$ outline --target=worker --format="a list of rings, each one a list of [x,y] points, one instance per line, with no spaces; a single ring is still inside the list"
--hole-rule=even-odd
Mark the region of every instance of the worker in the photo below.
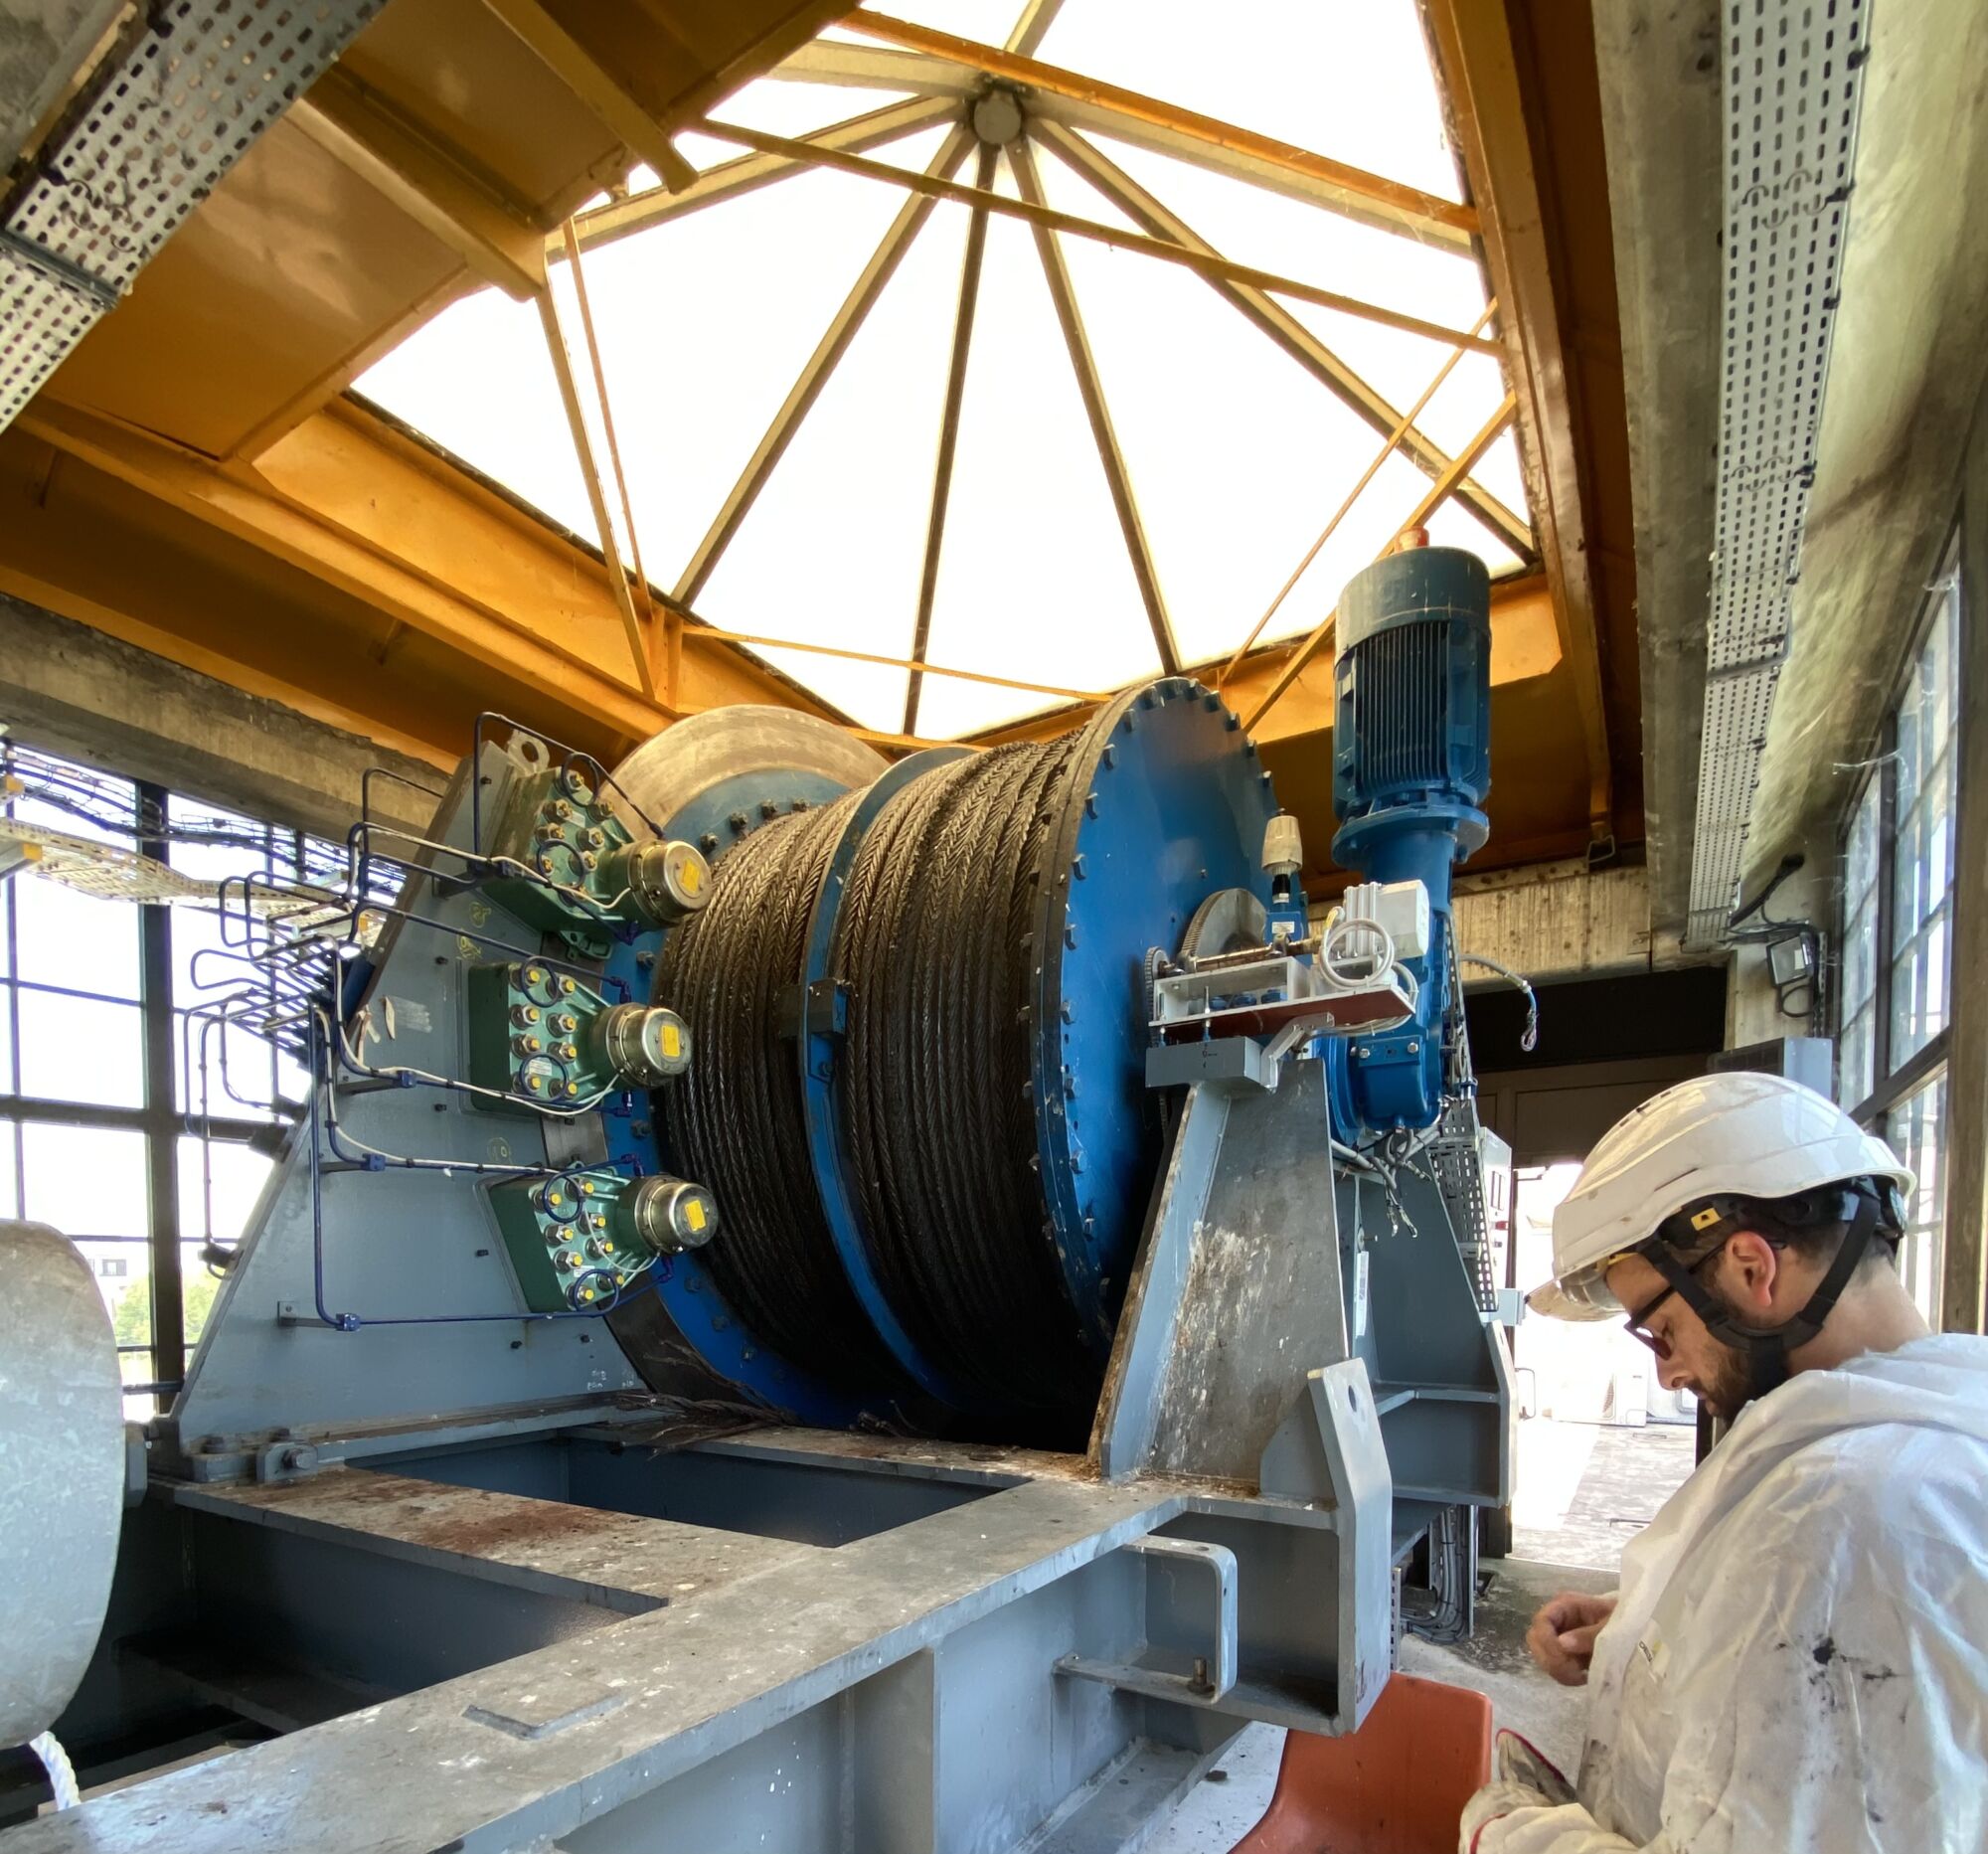
[[[1733,1074],[1694,1079],[1664,1092],[1622,1119],[1597,1145],[1553,1221],[1555,1279],[1531,1296],[1536,1310],[1574,1319],[1618,1315],[1657,1356],[1661,1384],[1691,1390],[1733,1428],[1625,1552],[1615,1597],[1562,1596],[1541,1609],[1528,1642],[1550,1675],[1590,1689],[1583,1755],[1574,1783],[1521,1738],[1500,1734],[1494,1777],[1463,1814],[1460,1854],[1978,1854],[1988,1847],[1988,1338],[1930,1333],[1895,1269],[1912,1174],[1828,1098],[1781,1077]]]

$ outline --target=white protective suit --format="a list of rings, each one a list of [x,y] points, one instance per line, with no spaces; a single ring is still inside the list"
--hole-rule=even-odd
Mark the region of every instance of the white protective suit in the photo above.
[[[1946,1334],[1798,1376],[1743,1411],[1716,1451],[1624,1552],[1619,1605],[1596,1641],[1589,1674],[1590,1710],[1575,1803],[1554,1806],[1518,1791],[1520,1805],[1464,1834],[1465,1854],[1977,1854],[1988,1849],[1988,1339]]]

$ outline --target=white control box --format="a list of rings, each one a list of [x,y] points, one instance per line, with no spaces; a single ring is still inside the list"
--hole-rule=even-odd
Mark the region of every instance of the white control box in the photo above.
[[[1421,957],[1429,948],[1431,931],[1429,895],[1423,883],[1413,880],[1387,884],[1361,884],[1348,887],[1341,900],[1345,929],[1341,944],[1346,955],[1357,956],[1370,948],[1362,945],[1358,924],[1370,922],[1380,927],[1391,938],[1397,959]],[[1372,950],[1378,952],[1380,944],[1369,936]]]

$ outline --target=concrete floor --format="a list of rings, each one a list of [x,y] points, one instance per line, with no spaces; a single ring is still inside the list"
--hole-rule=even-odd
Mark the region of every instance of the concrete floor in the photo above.
[[[1496,1724],[1521,1732],[1572,1775],[1579,1760],[1584,1724],[1585,1692],[1557,1686],[1534,1666],[1523,1640],[1539,1605],[1562,1591],[1604,1592],[1614,1588],[1622,1547],[1691,1471],[1695,1445],[1692,1431],[1659,1427],[1626,1429],[1539,1420],[1522,1424],[1515,1532],[1520,1555],[1483,1564],[1490,1586],[1479,1598],[1474,1636],[1457,1646],[1440,1646],[1409,1637],[1402,1647],[1403,1670],[1481,1692],[1492,1699]],[[1262,1817],[1274,1789],[1285,1733],[1256,1724],[1243,1731],[1218,1768],[1144,1845],[1145,1854],[1224,1854]]]

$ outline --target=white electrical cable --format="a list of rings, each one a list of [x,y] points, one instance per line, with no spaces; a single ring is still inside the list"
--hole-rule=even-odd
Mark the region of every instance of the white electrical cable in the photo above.
[[[29,1747],[37,1756],[47,1772],[57,1811],[78,1807],[83,1799],[74,1768],[65,1750],[52,1732],[46,1731],[29,1741]]]
[[[1368,918],[1328,918],[1328,924],[1321,936],[1318,958],[1328,977],[1336,984],[1348,988],[1372,982],[1388,973],[1398,963],[1394,937],[1380,922]],[[1370,933],[1378,938],[1380,949],[1366,948],[1350,952],[1344,945],[1345,937],[1355,931]],[[1356,973],[1345,968],[1341,961],[1366,961],[1367,969]]]

